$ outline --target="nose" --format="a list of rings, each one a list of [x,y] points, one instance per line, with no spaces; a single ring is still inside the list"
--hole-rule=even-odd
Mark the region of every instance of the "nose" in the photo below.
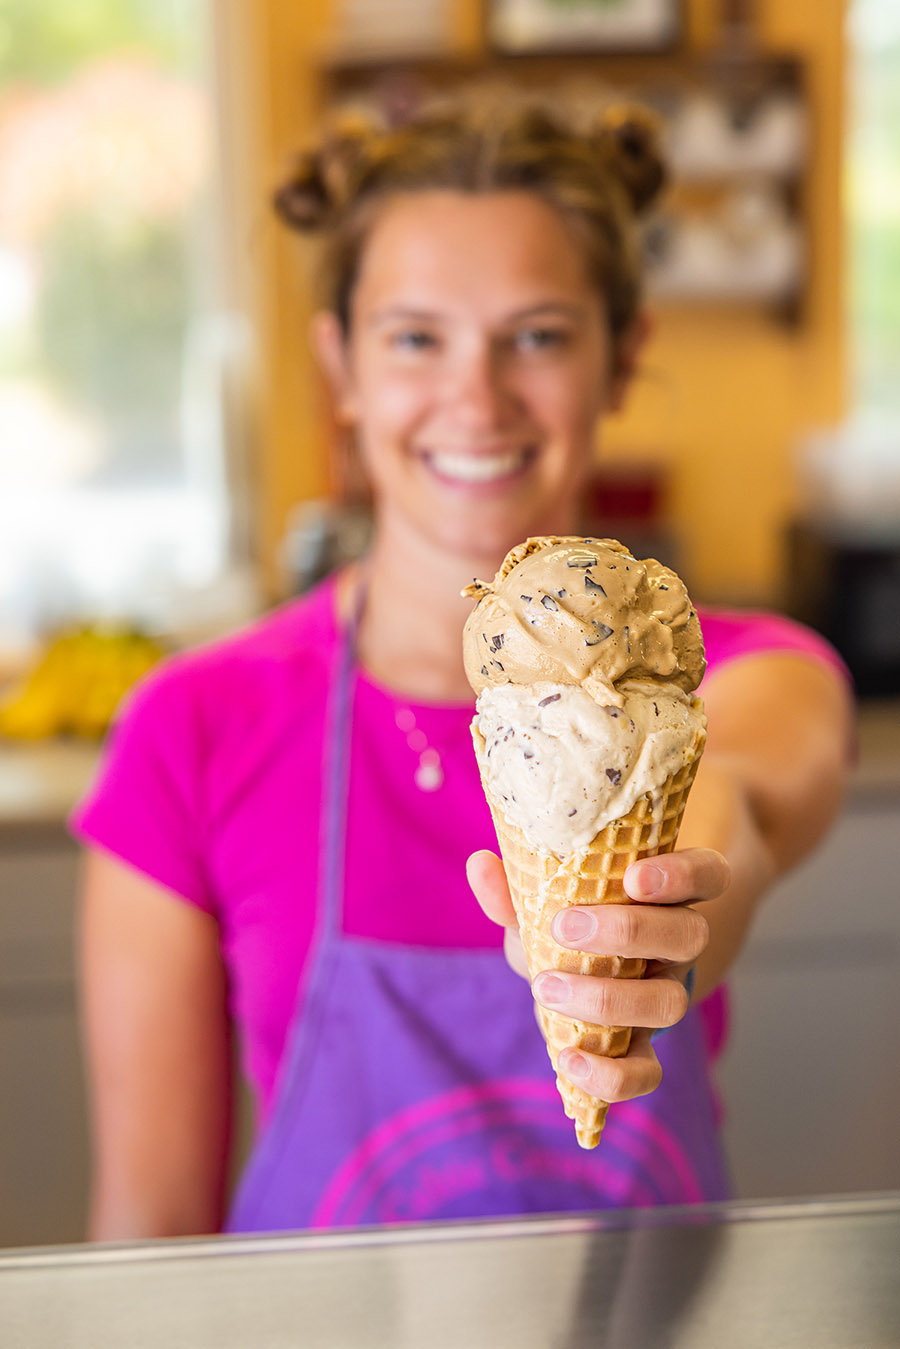
[[[448,385],[448,395],[451,399],[456,423],[468,431],[490,431],[502,426],[516,406],[516,398],[501,351],[488,342],[479,342],[466,351],[458,353]]]

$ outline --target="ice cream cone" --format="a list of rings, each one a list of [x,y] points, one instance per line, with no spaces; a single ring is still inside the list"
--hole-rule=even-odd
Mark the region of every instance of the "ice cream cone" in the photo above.
[[[640,797],[629,812],[606,825],[585,848],[563,859],[533,848],[520,830],[510,823],[489,791],[485,740],[473,724],[473,737],[485,792],[492,813],[531,978],[546,969],[616,978],[641,978],[647,962],[613,955],[599,956],[562,947],[553,938],[550,930],[554,915],[566,906],[630,902],[622,883],[627,866],[638,859],[674,850],[687,798],[705,742],[705,730],[701,728],[683,766],[666,780],[658,792]],[[538,1016],[567,1115],[574,1120],[578,1142],[584,1149],[597,1146],[605,1121],[608,1104],[593,1097],[558,1073],[558,1056],[567,1045],[612,1058],[626,1054],[630,1043],[631,1028],[600,1026],[573,1020],[540,1006]]]
[[[492,582],[475,580],[462,592],[476,602],[462,636],[466,674],[477,696],[473,735],[482,781],[492,812],[532,979],[546,969],[617,978],[641,978],[645,961],[573,951],[556,944],[549,929],[557,912],[566,906],[628,902],[622,879],[632,861],[674,849],[687,797],[705,741],[705,716],[697,690],[706,667],[699,621],[681,578],[654,559],[638,560],[617,540],[551,536],[529,539],[508,553]],[[559,1074],[559,1055],[566,1046],[609,1057],[624,1056],[630,1045],[631,1028],[581,1023],[539,1006],[538,1013],[567,1115],[574,1119],[579,1143],[589,1149],[598,1143],[608,1106]]]

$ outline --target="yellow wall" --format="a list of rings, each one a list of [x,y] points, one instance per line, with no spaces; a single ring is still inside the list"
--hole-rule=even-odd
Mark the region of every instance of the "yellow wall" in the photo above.
[[[237,92],[232,121],[244,121],[243,132],[234,127],[230,145],[235,160],[228,175],[238,220],[233,230],[232,253],[249,279],[241,298],[253,321],[258,338],[253,447],[258,542],[266,587],[275,598],[280,585],[277,552],[291,504],[327,493],[330,483],[325,427],[327,413],[310,354],[307,331],[311,309],[307,278],[299,265],[296,240],[277,222],[268,204],[274,186],[281,180],[292,152],[316,120],[314,75],[317,57],[329,25],[331,0],[219,0],[220,59],[227,89]]]
[[[628,409],[606,429],[605,452],[628,458],[652,455],[671,464],[673,522],[682,541],[685,570],[695,591],[704,599],[769,600],[777,597],[780,528],[794,501],[793,450],[803,430],[839,419],[845,403],[840,182],[843,89],[842,0],[758,0],[760,35],[766,47],[799,55],[807,60],[813,140],[806,201],[810,241],[810,290],[800,324],[791,328],[754,309],[661,309],[644,376],[636,385]],[[273,556],[291,502],[329,490],[321,390],[313,372],[306,337],[309,308],[308,287],[298,267],[295,243],[263,215],[254,222],[251,245],[260,267],[256,309],[262,341],[260,480],[260,536],[270,582],[274,584]],[[241,45],[254,69],[256,152],[248,173],[248,192],[262,201],[287,153],[314,119],[315,58],[328,28],[331,0],[258,0]],[[714,36],[719,0],[689,0],[689,42],[701,48]],[[475,51],[479,34],[477,0],[456,0],[456,34],[460,47]]]

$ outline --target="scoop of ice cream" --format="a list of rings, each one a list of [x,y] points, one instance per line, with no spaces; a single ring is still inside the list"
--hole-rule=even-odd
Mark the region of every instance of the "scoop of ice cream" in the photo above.
[[[620,689],[624,706],[600,705],[581,687],[540,682],[526,687],[510,684],[486,687],[479,696],[473,732],[479,745],[486,791],[511,824],[521,830],[533,848],[562,857],[586,847],[602,827],[630,811],[642,794],[657,794],[667,778],[684,767],[705,722],[701,700],[672,685],[662,686],[650,681],[624,681]]]
[[[508,683],[528,685],[543,681],[582,686],[600,702],[622,705],[617,686],[624,679],[650,679],[671,682],[688,692],[698,687],[706,667],[698,618],[681,579],[672,571],[653,559],[638,561],[616,540],[553,536],[529,539],[508,554],[492,583],[475,580],[463,593],[477,601],[463,631],[466,674],[475,691]]]

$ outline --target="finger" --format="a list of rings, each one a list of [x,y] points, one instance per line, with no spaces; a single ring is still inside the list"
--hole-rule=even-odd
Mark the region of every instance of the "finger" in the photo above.
[[[633,900],[650,900],[655,903],[664,903],[707,900],[715,898],[726,889],[730,881],[730,867],[722,854],[711,849],[692,848],[638,861],[628,867],[624,876],[624,889]]]
[[[531,987],[538,1002],[568,1018],[601,1026],[626,1026],[656,1029],[674,1026],[683,1018],[688,1006],[688,996],[683,984],[674,973],[667,970],[649,978],[637,979],[614,979],[550,971],[539,973]]]
[[[467,879],[485,914],[493,921],[507,927],[516,925],[517,921],[502,862],[499,857],[487,850],[481,850],[468,857],[466,867]]]
[[[595,1055],[569,1047],[560,1053],[558,1063],[560,1073],[595,1098],[611,1103],[624,1101],[648,1094],[658,1087],[662,1079],[662,1070],[650,1040],[650,1033],[646,1030],[637,1030],[632,1033],[630,1048],[623,1058],[610,1058]]]
[[[709,938],[709,924],[701,913],[688,906],[652,906],[648,904],[621,905],[611,904],[563,909],[556,914],[550,931],[559,944],[589,953],[679,963],[694,962],[706,948]]]
[[[504,933],[504,952],[506,960],[514,972],[526,979],[530,978],[524,948],[518,930],[512,927],[507,927]]]

